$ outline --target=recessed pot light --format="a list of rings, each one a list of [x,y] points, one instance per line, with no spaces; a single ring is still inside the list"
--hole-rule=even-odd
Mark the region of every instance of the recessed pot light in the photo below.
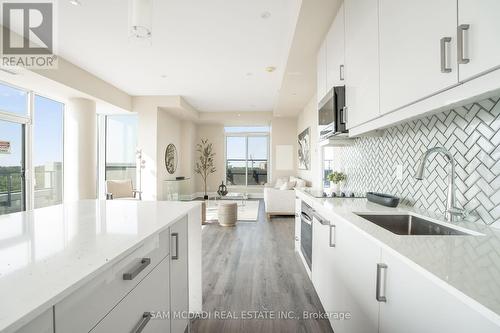
[[[69,0],[69,3],[76,6],[80,6],[82,4],[80,0]]]
[[[164,74],[160,76],[162,79],[168,78],[166,77],[168,76]]]
[[[273,66],[269,66],[265,68],[265,72],[266,71],[270,73],[275,71],[276,69],[277,68]]]

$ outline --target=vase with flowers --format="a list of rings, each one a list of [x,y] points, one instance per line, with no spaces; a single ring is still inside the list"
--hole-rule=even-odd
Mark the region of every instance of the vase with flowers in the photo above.
[[[331,173],[327,177],[330,182],[330,189],[332,193],[334,193],[338,194],[340,191],[340,184],[345,181],[347,177],[345,173],[335,171]]]

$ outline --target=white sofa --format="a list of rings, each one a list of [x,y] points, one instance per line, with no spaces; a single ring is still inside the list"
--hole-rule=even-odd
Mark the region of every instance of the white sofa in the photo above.
[[[264,201],[267,218],[269,219],[274,215],[295,215],[295,187],[306,187],[306,181],[295,177],[282,177],[277,180],[275,185],[267,184],[264,189]]]

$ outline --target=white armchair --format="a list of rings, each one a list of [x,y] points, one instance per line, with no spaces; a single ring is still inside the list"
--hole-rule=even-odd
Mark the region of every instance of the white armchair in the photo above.
[[[270,219],[274,215],[295,215],[295,193],[294,186],[305,187],[305,181],[294,177],[278,179],[275,187],[267,183],[264,189],[264,201],[267,218]],[[287,183],[292,181],[291,187],[283,186],[282,185]]]
[[[132,182],[131,180],[106,180],[106,199],[111,200],[115,199],[134,200],[142,200],[142,192],[133,189]]]

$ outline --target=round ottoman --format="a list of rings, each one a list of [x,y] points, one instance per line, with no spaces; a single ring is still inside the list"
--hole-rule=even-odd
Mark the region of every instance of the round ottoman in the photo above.
[[[224,202],[220,201],[218,204],[218,220],[220,225],[223,226],[235,226],[237,219],[237,203],[235,202]]]

